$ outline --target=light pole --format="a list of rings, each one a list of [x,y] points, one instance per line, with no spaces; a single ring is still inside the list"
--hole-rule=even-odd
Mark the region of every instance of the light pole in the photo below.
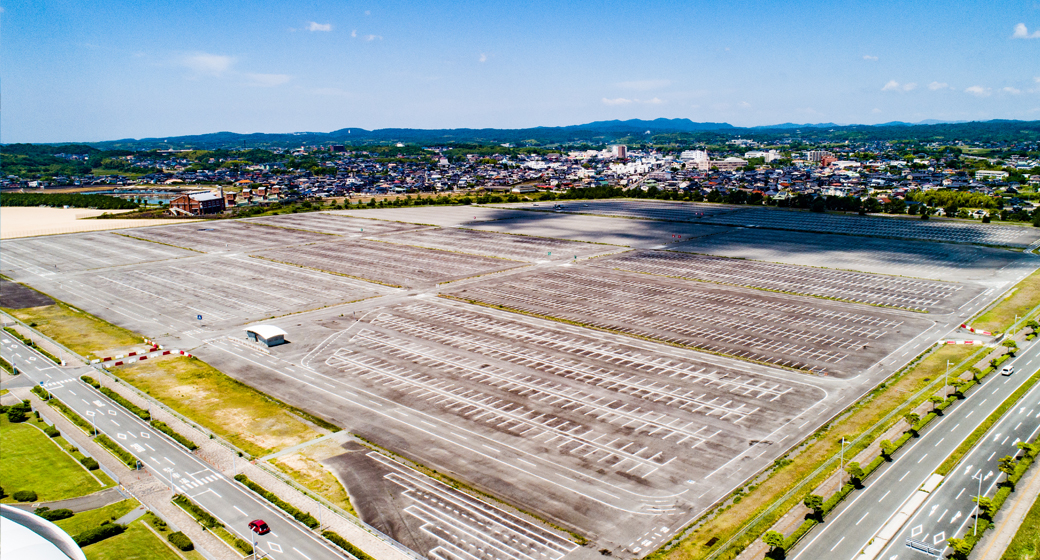
[[[93,434],[96,438],[97,433],[96,426],[95,415],[94,411],[86,411],[86,413],[91,419]]]
[[[973,535],[977,535],[977,528],[978,518],[980,511],[980,507],[978,502],[981,500],[981,485],[983,480],[981,468],[976,475],[972,477],[973,479],[977,478],[979,482],[979,487],[976,502],[976,509],[974,525]]]
[[[948,386],[948,379],[949,369],[951,364],[950,360],[947,360],[946,365],[946,370],[944,378],[944,398],[945,396],[946,389]]]
[[[842,447],[840,459],[839,476],[839,483],[843,483],[843,473],[842,475],[844,463],[845,439],[843,436],[841,442],[842,443]]]

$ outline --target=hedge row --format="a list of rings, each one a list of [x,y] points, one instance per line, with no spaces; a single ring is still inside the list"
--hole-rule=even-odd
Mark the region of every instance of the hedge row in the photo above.
[[[198,445],[197,445],[186,437],[175,431],[166,424],[157,420],[151,420],[150,425],[154,428],[164,433],[186,448],[191,451],[198,449]]]
[[[340,547],[359,560],[375,560],[375,559],[344,539],[335,532],[327,530],[322,533],[323,537]]]
[[[64,508],[60,509],[52,510],[49,507],[43,506],[37,509],[34,513],[38,516],[52,522],[72,517],[75,514],[69,509]]]
[[[5,327],[4,330],[9,334],[18,339],[27,346],[34,349],[38,352],[57,364],[61,365],[61,360],[56,357],[37,345],[30,339],[24,337],[14,329],[9,327]]]
[[[184,495],[178,494],[172,498],[173,502],[189,512],[197,521],[205,527],[212,529],[223,527],[223,524],[201,507]]]
[[[101,388],[101,384],[93,378],[86,375],[80,376],[80,380],[95,388],[99,389]]]
[[[89,433],[93,433],[93,428],[92,424],[84,419],[58,399],[52,397],[47,401],[50,405],[58,409],[72,422]]]
[[[42,386],[37,385],[32,387],[31,391],[41,399],[41,400],[46,401],[50,400],[51,396],[49,392],[45,390]]]
[[[86,546],[120,534],[125,531],[125,526],[113,523],[107,523],[95,528],[84,531],[73,537],[74,542],[81,548]]]
[[[100,386],[99,391],[142,419],[147,421],[151,419],[150,413],[146,410],[139,407],[109,388]]]
[[[1034,461],[1040,449],[1040,436],[1026,449],[1025,455],[1016,464],[1014,470],[1000,486],[991,501],[991,507],[986,510],[980,509],[978,516],[978,529],[976,534],[974,529],[967,531],[962,538],[948,538],[948,543],[954,550],[952,557],[961,560],[966,559],[991,526],[993,526],[993,519],[1005,502],[1016,485]]]
[[[312,529],[318,528],[319,522],[309,513],[301,511],[294,506],[284,501],[274,494],[252,481],[245,474],[238,474],[233,478],[245,486],[292,516],[298,521],[306,525]]]
[[[130,468],[135,470],[137,467],[137,459],[120,445],[106,435],[104,434],[100,434],[94,439],[100,444],[108,449]]]

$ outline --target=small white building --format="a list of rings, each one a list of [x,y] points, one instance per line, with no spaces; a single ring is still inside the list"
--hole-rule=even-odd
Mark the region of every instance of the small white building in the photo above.
[[[287,333],[283,330],[275,326],[269,325],[256,325],[258,326],[249,327],[246,331],[247,338],[251,341],[260,343],[270,347],[286,343],[284,338]]]

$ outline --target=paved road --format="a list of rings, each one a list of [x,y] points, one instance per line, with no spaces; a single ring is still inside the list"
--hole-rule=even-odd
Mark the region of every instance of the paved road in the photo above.
[[[327,545],[324,541],[271,505],[242,488],[134,415],[127,412],[92,387],[79,380],[80,375],[97,375],[91,367],[60,368],[38,353],[4,332],[0,337],[4,356],[22,371],[22,376],[42,386],[97,427],[98,432],[106,434],[136,456],[146,469],[177,491],[190,497],[219,519],[229,530],[246,540],[256,537],[258,550],[275,559],[293,559],[308,560],[353,558]],[[265,519],[272,531],[264,536],[254,536],[247,527],[248,522],[258,518]]]
[[[1040,367],[1040,344],[1032,344],[1004,365],[1014,365],[1017,371],[1013,376],[991,375],[964,400],[947,409],[944,415],[931,424],[920,437],[913,440],[898,453],[894,461],[883,466],[851,500],[847,501],[814,533],[788,556],[793,560],[810,560],[818,558],[854,558],[957,446]],[[944,538],[962,534],[973,513],[972,495],[977,492],[978,480],[969,485],[971,477],[981,470],[985,479],[983,487],[991,496],[998,478],[997,461],[1002,457],[1016,452],[1015,442],[1034,437],[1040,426],[1040,389],[1039,383],[997,424],[975,450],[965,457],[960,465],[928,499],[878,557],[887,560],[912,557],[922,554],[905,547],[906,538],[938,544],[935,548],[942,548]]]

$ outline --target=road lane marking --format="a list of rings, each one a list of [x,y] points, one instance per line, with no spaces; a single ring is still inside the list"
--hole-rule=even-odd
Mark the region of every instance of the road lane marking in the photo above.
[[[829,550],[832,552],[839,546],[844,539],[845,538],[844,536]]]
[[[857,521],[855,525],[859,525],[869,514],[869,512],[868,512],[864,514],[859,521]]]
[[[880,503],[881,502],[888,496],[891,491],[892,490],[889,490],[880,498],[878,502]]]

